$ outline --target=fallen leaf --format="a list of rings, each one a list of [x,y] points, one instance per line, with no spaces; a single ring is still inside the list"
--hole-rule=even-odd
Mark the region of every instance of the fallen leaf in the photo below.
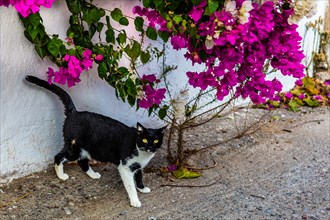
[[[190,171],[187,169],[182,167],[172,172],[175,177],[179,179],[188,179],[200,177],[201,175],[200,173],[192,171]]]

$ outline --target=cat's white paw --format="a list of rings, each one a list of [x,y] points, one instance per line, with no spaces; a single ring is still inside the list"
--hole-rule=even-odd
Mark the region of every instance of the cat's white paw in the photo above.
[[[91,169],[89,169],[86,173],[87,175],[93,179],[99,179],[101,176],[101,174],[97,172],[95,172]]]
[[[69,175],[65,173],[64,173],[60,175],[58,175],[58,178],[64,181],[66,181],[69,177]]]
[[[137,207],[137,208],[141,207],[141,202],[137,199],[135,200],[131,200],[130,203],[132,207]]]
[[[136,188],[142,193],[150,193],[151,192],[150,188],[146,187],[142,188],[144,189]]]

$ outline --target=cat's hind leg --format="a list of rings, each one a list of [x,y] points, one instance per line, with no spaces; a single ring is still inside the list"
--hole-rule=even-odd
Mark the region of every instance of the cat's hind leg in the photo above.
[[[150,191],[150,188],[144,186],[142,179],[142,170],[137,170],[134,175],[134,179],[136,184],[136,186],[139,192],[144,193],[150,193],[151,189]]]
[[[96,172],[93,171],[91,167],[90,167],[88,163],[89,161],[89,159],[87,158],[82,158],[84,159],[79,159],[78,162],[79,165],[86,174],[93,179],[99,179],[101,177],[100,173]]]
[[[54,159],[54,165],[55,171],[57,175],[58,178],[64,181],[68,179],[70,177],[65,173],[64,172],[64,164],[68,161],[65,157],[65,153],[63,152],[61,152],[57,154]]]

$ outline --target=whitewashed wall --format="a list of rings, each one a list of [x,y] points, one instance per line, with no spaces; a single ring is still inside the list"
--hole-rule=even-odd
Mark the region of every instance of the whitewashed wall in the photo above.
[[[48,60],[42,61],[34,51],[32,45],[24,38],[23,29],[13,8],[0,7],[0,80],[1,118],[0,174],[2,182],[45,169],[53,160],[54,155],[59,152],[63,144],[61,131],[64,117],[62,104],[55,95],[24,82],[24,77],[28,74],[38,76],[45,79],[48,66],[55,68]],[[130,126],[135,126],[137,121],[149,126],[157,126],[162,123],[153,118],[148,118],[146,111],[137,111],[126,104],[116,99],[113,89],[104,82],[98,78],[97,74],[94,70],[82,75],[82,82],[70,89],[65,88],[72,97],[78,110],[87,110],[110,116]],[[48,33],[58,33],[63,40],[68,24],[69,13],[62,1],[56,1],[52,8],[46,10],[42,9],[41,13]],[[183,58],[184,51],[179,52],[175,51],[168,54],[166,64],[171,65],[179,65],[178,69],[172,73],[176,89],[180,89],[187,82],[185,72],[191,70],[191,64]],[[139,3],[139,1],[115,1],[96,1],[104,7],[112,8],[117,7],[122,8],[125,14],[130,14],[132,6]],[[157,73],[162,64],[154,64],[143,68],[144,73]],[[326,1],[320,0],[319,5],[319,16],[324,13]],[[294,80],[286,77],[284,89],[288,89],[292,87]],[[302,28],[299,33],[304,33]]]

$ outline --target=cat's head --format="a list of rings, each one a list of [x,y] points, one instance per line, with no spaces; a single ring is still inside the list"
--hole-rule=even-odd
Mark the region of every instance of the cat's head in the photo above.
[[[143,127],[140,123],[137,123],[137,145],[140,150],[153,153],[157,151],[161,146],[163,141],[164,131],[166,127],[166,126],[159,129],[152,129]]]

